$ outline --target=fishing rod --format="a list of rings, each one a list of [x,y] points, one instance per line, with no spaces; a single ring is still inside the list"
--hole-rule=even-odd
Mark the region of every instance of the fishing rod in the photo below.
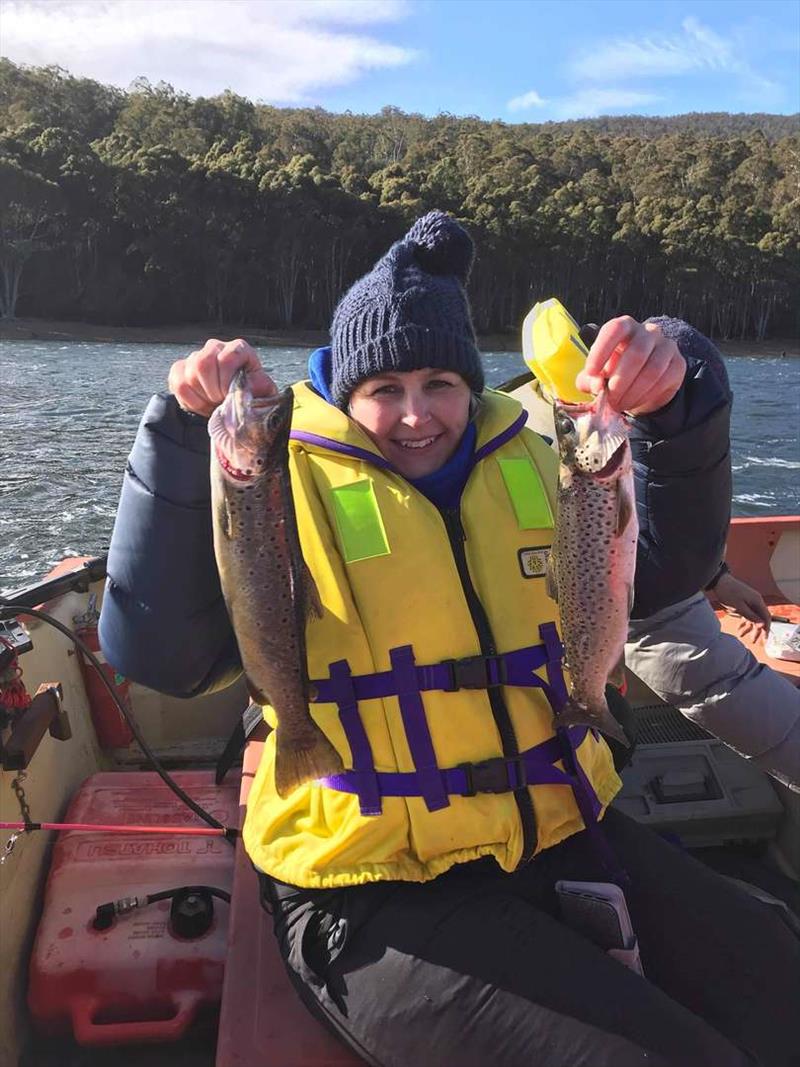
[[[217,832],[216,836],[223,836],[232,846],[239,835],[238,829],[225,826],[190,797],[169,774],[145,739],[136,721],[119,699],[107,677],[98,658],[82,639],[52,615],[39,609],[26,606],[20,607],[11,600],[0,597],[0,620],[22,615],[34,617],[48,623],[72,641],[97,670],[100,679],[110,696],[115,706],[126,722],[149,763],[171,791],[194,813]],[[58,824],[23,823],[21,829],[27,831],[29,827],[56,828]],[[180,833],[186,833],[191,831],[181,827]]]
[[[155,833],[185,836],[225,836],[230,830],[225,827],[198,827],[108,824],[24,821],[0,821],[0,830],[26,831],[43,830],[72,831],[135,834],[144,834]]]

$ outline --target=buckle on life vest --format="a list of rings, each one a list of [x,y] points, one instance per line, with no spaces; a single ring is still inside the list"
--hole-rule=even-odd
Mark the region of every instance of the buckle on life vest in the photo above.
[[[526,784],[525,770],[522,758],[507,759],[503,757],[494,757],[481,762],[460,764],[458,769],[464,772],[466,779],[466,789],[465,796],[474,796],[478,793],[506,793],[520,788]]]
[[[441,665],[449,671],[450,678],[447,685],[443,686],[443,691],[450,692],[462,689],[486,689],[507,684],[507,666],[503,655],[487,656],[477,655],[475,656],[442,661]]]

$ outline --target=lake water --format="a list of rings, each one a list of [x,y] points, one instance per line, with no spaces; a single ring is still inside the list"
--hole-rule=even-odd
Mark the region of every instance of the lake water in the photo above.
[[[55,562],[68,555],[101,554],[109,544],[124,466],[142,411],[151,394],[164,388],[170,363],[188,353],[185,345],[18,341],[0,343],[0,591],[7,592],[43,576]],[[734,515],[795,514],[800,508],[800,443],[800,360],[738,357],[726,360],[736,397],[733,414]],[[306,376],[306,348],[261,348],[261,358],[280,386]],[[525,369],[521,356],[510,352],[484,354],[488,384],[497,385]]]

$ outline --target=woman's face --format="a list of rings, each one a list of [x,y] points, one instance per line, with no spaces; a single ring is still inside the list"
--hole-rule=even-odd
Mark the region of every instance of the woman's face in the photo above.
[[[406,478],[415,479],[436,471],[454,455],[469,420],[471,391],[464,379],[456,372],[426,368],[407,372],[387,372],[364,380],[351,394],[348,413],[365,431],[377,446],[384,457]]]

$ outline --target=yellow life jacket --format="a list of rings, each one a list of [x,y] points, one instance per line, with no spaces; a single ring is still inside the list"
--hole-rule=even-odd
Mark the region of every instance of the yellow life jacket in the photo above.
[[[520,665],[511,657],[515,683],[484,675],[482,688],[451,688],[442,672],[452,671],[453,685],[482,685],[468,674],[498,668],[491,655],[543,646],[539,625],[558,622],[557,607],[545,592],[543,564],[552,541],[557,460],[542,438],[525,428],[521,404],[503,394],[487,391],[477,418],[476,461],[463,492],[460,509],[446,521],[434,505],[394,471],[358,425],[302,383],[296,387],[290,451],[290,475],[302,549],[321,598],[323,617],[309,619],[306,635],[309,679],[319,680],[322,699],[311,705],[311,714],[337,748],[346,768],[353,768],[358,751],[362,765],[351,790],[310,782],[281,800],[274,787],[274,731],[269,737],[249,796],[243,838],[254,865],[281,881],[307,888],[327,888],[384,880],[427,881],[459,863],[490,855],[507,871],[584,827],[573,789],[563,781],[565,764],[555,747],[553,711],[545,690],[528,683],[554,681],[561,664],[543,661],[520,680]],[[597,734],[582,731],[574,770],[594,795],[595,814],[601,813],[620,787],[608,747]],[[551,774],[539,784],[486,785],[482,777],[531,750],[546,753]],[[355,700],[351,681],[376,676],[389,679],[391,695]],[[415,795],[391,795],[397,783],[419,782]],[[274,712],[267,706],[264,717],[275,726]],[[432,688],[420,690],[420,680],[433,679]],[[330,697],[334,677],[339,704]]]

